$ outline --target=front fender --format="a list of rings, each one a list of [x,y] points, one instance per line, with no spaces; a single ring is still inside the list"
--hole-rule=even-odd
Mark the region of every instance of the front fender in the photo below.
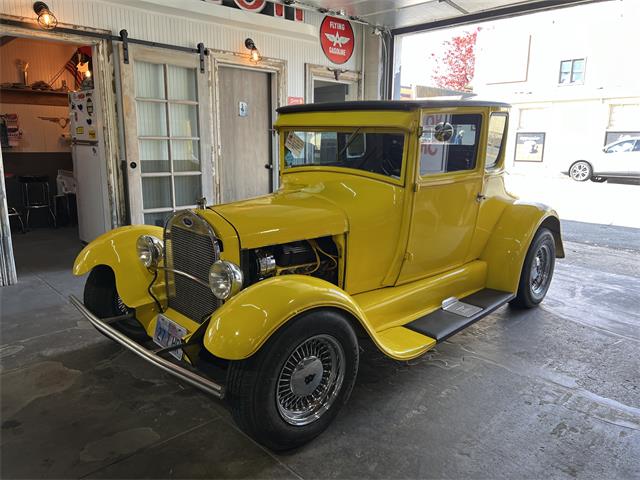
[[[118,293],[126,305],[133,308],[148,304],[153,301],[147,290],[153,278],[153,274],[137,259],[136,242],[140,235],[152,235],[160,239],[164,236],[162,227],[142,225],[135,225],[122,227],[112,230],[100,236],[85,247],[76,258],[73,268],[73,275],[82,275],[87,273],[97,266],[106,265],[114,271]],[[161,277],[154,283],[154,290],[160,294],[163,290]]]
[[[314,277],[301,275],[285,275],[271,278],[260,282],[244,290],[227,302],[213,314],[203,340],[205,348],[214,355],[223,359],[236,360],[247,358],[256,352],[260,347],[278,328],[300,313],[318,307],[331,307],[343,310],[360,321],[370,335],[376,336],[368,327],[365,315],[353,299],[343,290],[328,282]]]
[[[487,262],[487,288],[511,292],[517,291],[522,267],[529,247],[535,234],[540,227],[544,226],[550,229],[554,235],[556,246],[556,257],[564,258],[564,251],[561,238],[559,217],[555,211],[546,205],[517,201],[506,207],[496,225],[480,258]]]

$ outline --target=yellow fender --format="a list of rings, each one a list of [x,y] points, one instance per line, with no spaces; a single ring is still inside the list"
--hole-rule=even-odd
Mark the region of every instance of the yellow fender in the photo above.
[[[259,282],[244,290],[228,301],[213,314],[203,340],[205,348],[215,356],[230,360],[240,360],[253,355],[273,333],[290,319],[303,312],[319,307],[331,307],[340,309],[359,321],[375,342],[377,336],[368,326],[365,315],[353,299],[343,290],[328,282],[314,277],[301,275],[287,275],[275,277]]]
[[[560,233],[560,223],[557,213],[547,205],[517,201],[506,207],[496,225],[480,258],[487,262],[488,267],[486,287],[498,290],[513,292],[517,291],[521,272],[527,252],[535,234],[540,227],[544,226],[550,229],[554,236],[556,247],[556,258],[564,258],[564,251]]]
[[[140,225],[134,225],[117,228],[102,235],[87,245],[76,258],[73,268],[73,275],[82,275],[87,273],[97,266],[106,265],[114,271],[118,293],[126,305],[133,308],[139,307],[153,302],[147,290],[153,278],[153,274],[137,258],[136,241],[140,235],[152,235],[158,238],[163,239],[163,227]],[[163,296],[163,276],[160,276],[154,285],[154,290]]]

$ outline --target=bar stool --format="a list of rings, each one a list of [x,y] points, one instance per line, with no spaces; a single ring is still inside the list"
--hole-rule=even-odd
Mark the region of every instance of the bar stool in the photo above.
[[[9,219],[10,221],[11,217],[16,216],[18,220],[20,225],[20,229],[21,233],[25,233],[26,232],[24,223],[23,222],[22,217],[19,211],[12,207],[8,207],[8,213]]]
[[[53,212],[51,204],[49,185],[47,176],[19,176],[18,181],[22,186],[23,200],[26,213],[26,227],[29,228],[29,220],[31,210],[46,208],[53,221],[53,226],[56,227],[56,218]]]

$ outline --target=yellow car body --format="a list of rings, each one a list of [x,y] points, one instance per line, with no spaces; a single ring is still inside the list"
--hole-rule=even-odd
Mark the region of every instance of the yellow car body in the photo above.
[[[437,340],[405,327],[409,323],[441,308],[443,300],[451,297],[462,298],[486,288],[515,294],[526,254],[534,235],[542,225],[553,231],[558,256],[563,256],[559,219],[555,211],[541,204],[521,202],[506,190],[504,182],[504,145],[494,168],[485,169],[489,117],[495,113],[506,114],[508,107],[498,104],[420,104],[394,109],[383,103],[378,106],[330,111],[284,111],[275,125],[280,134],[280,189],[267,196],[194,210],[193,214],[207,222],[224,247],[220,258],[240,265],[243,250],[326,237],[332,238],[337,250],[338,284],[308,275],[280,274],[253,283],[222,304],[203,322],[169,308],[163,314],[187,330],[184,341],[195,348],[204,348],[220,359],[239,360],[253,356],[278,329],[303,312],[323,308],[338,308],[362,328],[384,354],[398,360],[408,360],[423,354],[435,345]],[[405,136],[400,176],[384,178],[376,173],[326,166],[304,166],[294,169],[285,167],[285,144],[288,132],[308,129],[349,131],[357,128],[364,132],[396,132]],[[159,310],[150,290],[164,310],[168,298],[163,274],[150,286],[155,274],[140,263],[135,243],[142,234],[163,238],[162,227],[139,225],[121,227],[103,235],[82,249],[72,269],[75,275],[84,275],[100,264],[114,271],[118,293],[125,304],[136,311],[136,318],[152,338]],[[475,169],[420,176],[421,121],[427,115],[446,117],[455,114],[479,114],[482,119]]]

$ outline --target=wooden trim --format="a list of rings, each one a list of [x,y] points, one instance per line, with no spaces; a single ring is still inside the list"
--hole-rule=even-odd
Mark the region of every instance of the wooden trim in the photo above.
[[[343,84],[354,84],[357,90],[356,100],[362,100],[362,77],[361,73],[357,71],[347,70],[343,71],[338,69],[338,79],[335,78],[335,70],[325,66],[307,63],[305,66],[305,99],[306,103],[313,103],[314,80],[318,79],[324,81]]]

